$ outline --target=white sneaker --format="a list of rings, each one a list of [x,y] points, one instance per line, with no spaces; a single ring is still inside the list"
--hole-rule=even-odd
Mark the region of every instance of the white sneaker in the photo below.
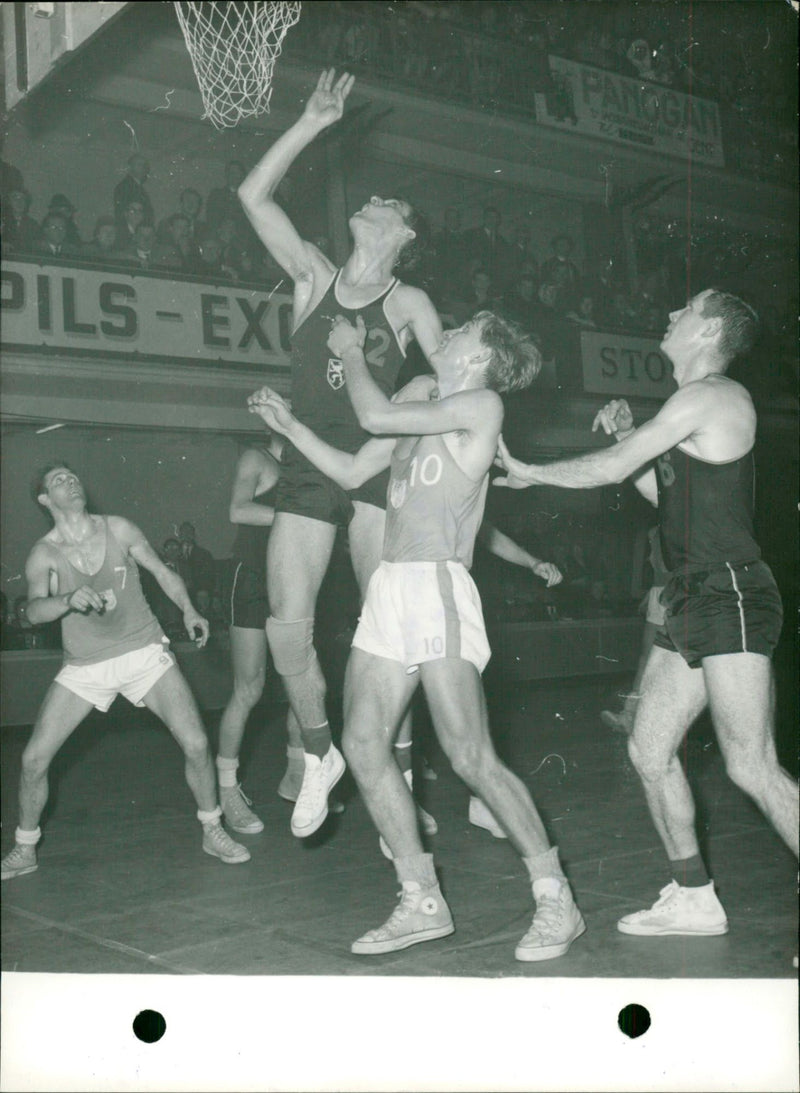
[[[242,845],[234,841],[223,828],[221,822],[203,824],[203,838],[202,847],[203,851],[210,855],[218,858],[226,864],[239,864],[249,861],[251,856],[249,851]]]
[[[252,801],[245,796],[240,785],[232,787],[219,787],[220,804],[229,827],[238,833],[251,834],[256,834],[264,831],[264,824],[260,819],[251,809]]]
[[[586,931],[585,923],[574,902],[568,881],[545,886],[536,881],[536,909],[531,927],[518,944],[515,953],[516,959],[525,962],[535,962],[556,958],[565,954],[573,942]],[[542,887],[549,887],[550,891],[542,891]]]
[[[34,845],[23,844],[17,843],[6,857],[2,859],[0,879],[5,880],[30,873],[36,870],[38,866],[36,850]]]
[[[479,797],[470,796],[468,819],[470,823],[488,831],[497,839],[506,839],[507,835],[492,813]]]
[[[418,882],[406,881],[402,883],[401,901],[384,925],[368,932],[350,946],[353,953],[366,955],[387,953],[403,949],[418,943],[447,936],[455,932],[451,914],[438,885],[423,889]]]
[[[301,789],[291,819],[291,831],[297,837],[308,837],[321,827],[328,814],[328,794],[341,778],[346,768],[344,758],[332,743],[323,759],[309,753],[304,754],[305,772]]]
[[[713,881],[702,887],[681,887],[674,880],[661,890],[659,898],[652,907],[623,917],[617,924],[619,931],[630,935],[645,936],[691,935],[708,936],[725,934],[729,930],[724,910],[715,893]]]

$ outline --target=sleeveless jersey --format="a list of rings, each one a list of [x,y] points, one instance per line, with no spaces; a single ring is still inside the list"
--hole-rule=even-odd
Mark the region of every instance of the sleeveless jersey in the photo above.
[[[357,451],[370,436],[359,424],[345,387],[345,377],[341,360],[332,356],[327,344],[333,318],[339,313],[354,324],[357,316],[361,314],[367,329],[364,351],[369,373],[388,398],[394,393],[398,373],[404,361],[404,355],[395,332],[385,313],[385,303],[398,284],[396,278],[382,294],[369,304],[356,308],[347,308],[336,300],[336,288],[342,270],[334,274],[324,296],[291,337],[291,361],[292,372],[291,389],[292,411],[297,418],[333,446],[351,453]]]
[[[233,559],[262,574],[265,570],[266,552],[271,526],[267,525],[256,525],[238,524],[232,552]],[[275,486],[273,488],[253,499],[253,503],[269,507],[274,506]]]
[[[661,546],[667,569],[687,571],[705,569],[728,563],[735,565],[759,560],[761,553],[753,533],[754,463],[752,450],[738,459],[722,463],[711,463],[692,456],[676,446],[656,460]]]
[[[61,619],[64,664],[87,665],[111,659],[163,640],[163,631],[148,605],[141,588],[138,567],[133,559],[123,551],[110,530],[107,519],[102,516],[106,537],[105,557],[99,571],[90,577],[73,566],[57,547],[58,594],[69,593],[86,584],[101,595],[105,603],[104,612],[89,611],[86,615],[72,610]]]
[[[435,561],[456,561],[470,569],[476,535],[482,521],[488,484],[488,473],[479,481],[472,480],[460,469],[440,434],[418,437],[406,458],[392,457],[390,482],[388,487],[383,559],[388,562]]]

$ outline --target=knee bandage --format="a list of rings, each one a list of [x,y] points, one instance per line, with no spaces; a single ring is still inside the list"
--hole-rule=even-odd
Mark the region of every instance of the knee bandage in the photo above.
[[[283,676],[294,676],[303,674],[316,661],[316,654],[313,644],[313,634],[314,622],[313,618],[290,621],[282,620],[269,616],[266,623],[266,631],[274,665],[278,673]]]

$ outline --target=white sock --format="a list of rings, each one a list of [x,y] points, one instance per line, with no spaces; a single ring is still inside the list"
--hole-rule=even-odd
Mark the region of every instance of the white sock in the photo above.
[[[239,762],[238,758],[227,758],[219,756],[216,759],[216,765],[218,773],[219,787],[230,788],[237,786],[237,773]]]

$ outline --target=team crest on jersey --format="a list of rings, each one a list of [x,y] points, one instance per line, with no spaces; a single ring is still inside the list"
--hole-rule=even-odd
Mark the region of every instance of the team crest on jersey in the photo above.
[[[345,380],[342,361],[336,358],[329,358],[327,368],[327,381],[333,390],[339,390],[344,386]]]
[[[393,509],[399,509],[403,505],[406,498],[407,490],[407,483],[405,479],[399,480],[392,480],[389,495],[389,501]]]

